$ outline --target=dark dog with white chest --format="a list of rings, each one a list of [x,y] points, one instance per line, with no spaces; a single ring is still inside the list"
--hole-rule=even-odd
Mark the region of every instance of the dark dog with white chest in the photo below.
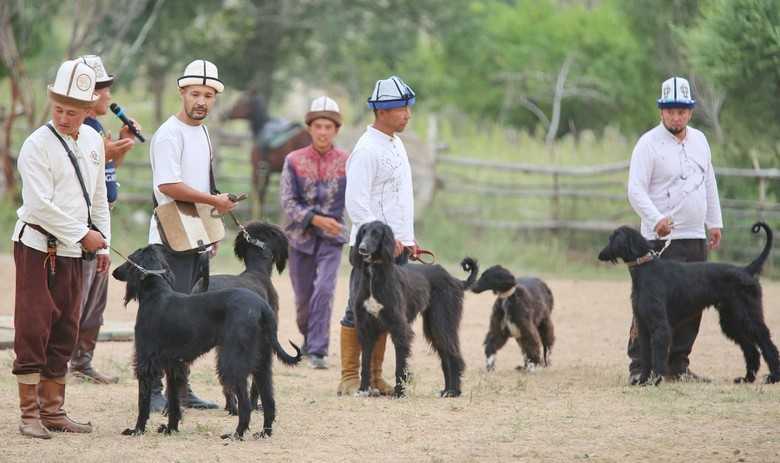
[[[479,293],[489,290],[493,291],[497,296],[491,315],[489,330],[484,341],[487,371],[495,368],[496,352],[503,347],[509,338],[514,338],[524,354],[525,362],[518,369],[526,369],[531,372],[537,366],[549,366],[549,357],[555,340],[553,323],[551,317],[553,306],[553,295],[546,283],[538,278],[515,278],[511,272],[499,264],[485,270],[472,288],[472,292]]]
[[[273,352],[284,364],[293,365],[301,360],[300,350],[293,344],[298,354],[293,357],[284,352],[278,342],[276,318],[269,304],[252,291],[242,288],[228,289],[192,295],[175,292],[172,287],[174,277],[158,245],[151,245],[134,252],[127,261],[114,270],[113,277],[126,283],[125,305],[132,300],[138,300],[139,306],[135,328],[135,371],[139,384],[138,404],[139,412],[135,427],[123,431],[125,435],[143,435],[149,417],[152,382],[164,372],[167,380],[168,423],[157,430],[168,434],[177,430],[182,415],[177,391],[180,383],[185,380],[184,369],[197,358],[216,347],[218,376],[224,388],[229,389],[237,398],[239,419],[234,434],[225,434],[223,438],[242,438],[250,424],[251,410],[247,387],[247,378],[251,375],[258,387],[264,415],[263,431],[257,437],[270,436],[275,415],[271,362]]]
[[[460,351],[458,330],[462,315],[464,290],[468,289],[475,280],[478,272],[477,261],[466,257],[461,264],[464,271],[470,272],[468,279],[464,281],[455,279],[440,265],[411,264],[401,266],[394,263],[395,238],[391,228],[382,222],[376,221],[361,226],[358,231],[355,244],[350,255],[350,260],[357,272],[358,280],[350,297],[354,305],[357,329],[362,350],[361,377],[358,395],[370,395],[370,363],[373,348],[380,333],[389,332],[396,351],[396,375],[395,396],[404,396],[404,384],[408,381],[407,361],[410,353],[413,334],[411,325],[419,313],[422,318],[425,337],[440,357],[445,381],[444,389],[440,393],[441,397],[456,397],[461,394],[460,383],[465,364]]]
[[[598,260],[616,262],[621,258],[628,266],[632,281],[632,306],[639,333],[642,369],[638,384],[658,384],[666,373],[672,326],[711,306],[715,307],[719,314],[721,328],[724,334],[740,346],[746,363],[746,376],[737,378],[736,382],[754,382],[762,354],[770,372],[765,381],[772,384],[780,381],[780,358],[764,319],[761,288],[758,276],[770,252],[773,234],[767,223],[759,222],[751,227],[754,234],[763,229],[768,237],[764,249],[756,259],[745,267],[722,263],[697,262],[687,263],[658,259],[649,242],[635,229],[625,226],[618,228],[611,234],[608,245],[599,253]]]

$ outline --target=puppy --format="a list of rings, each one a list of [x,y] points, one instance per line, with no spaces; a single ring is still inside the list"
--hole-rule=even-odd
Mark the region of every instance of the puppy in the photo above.
[[[499,264],[485,270],[471,289],[477,294],[487,290],[493,291],[497,298],[493,306],[489,329],[484,341],[487,371],[492,371],[495,367],[497,351],[502,348],[510,337],[514,338],[520,347],[525,357],[524,365],[518,366],[532,372],[539,365],[546,367],[550,364],[549,358],[555,339],[551,313],[553,309],[553,295],[548,286],[539,278],[515,278],[511,272]]]

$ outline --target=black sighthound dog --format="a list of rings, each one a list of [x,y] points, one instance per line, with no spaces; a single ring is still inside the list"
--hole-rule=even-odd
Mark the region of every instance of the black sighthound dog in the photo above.
[[[642,369],[638,384],[646,384],[650,381],[657,385],[666,373],[669,348],[671,341],[671,327],[710,306],[714,306],[719,313],[720,325],[724,334],[740,346],[746,363],[746,376],[737,378],[735,382],[753,382],[760,365],[761,353],[770,371],[766,383],[780,382],[780,361],[777,348],[771,339],[770,332],[764,321],[761,286],[757,277],[771,249],[773,233],[767,224],[760,222],[751,227],[754,234],[764,228],[767,238],[764,249],[756,259],[745,267],[722,263],[695,262],[687,263],[658,259],[650,245],[637,230],[624,226],[617,229],[610,236],[609,243],[599,254],[599,260],[616,263],[619,258],[628,264],[632,282],[632,306],[638,327]]]
[[[284,270],[288,259],[288,241],[284,233],[278,226],[268,223],[256,221],[245,224],[246,233],[239,231],[234,242],[234,254],[245,264],[245,270],[237,275],[204,275],[195,285],[193,292],[197,293],[232,288],[245,288],[255,292],[270,305],[278,321],[279,307],[279,301],[278,294],[273,285],[271,278],[274,266],[280,275]],[[228,388],[224,388],[225,408],[230,415],[238,415],[238,406],[236,396]],[[250,402],[253,409],[257,409],[259,393],[258,385],[253,380],[250,395]]]
[[[170,433],[178,430],[181,411],[177,390],[184,377],[184,367],[217,346],[217,370],[222,386],[231,389],[238,399],[238,424],[234,434],[225,434],[223,438],[242,438],[250,423],[251,411],[246,379],[251,375],[258,386],[264,414],[263,430],[256,437],[270,436],[275,415],[271,364],[273,351],[284,364],[293,365],[301,360],[300,350],[292,342],[297,354],[294,358],[284,352],[277,339],[277,324],[271,307],[255,293],[243,288],[229,289],[199,294],[188,295],[176,292],[172,288],[173,276],[158,245],[151,245],[134,252],[125,263],[116,268],[113,273],[114,278],[126,282],[125,304],[137,298],[139,306],[135,327],[135,371],[139,384],[138,406],[139,412],[135,428],[125,429],[124,435],[143,435],[149,416],[152,379],[165,372],[168,407],[168,424],[159,426],[158,432]]]
[[[507,341],[510,337],[515,338],[525,357],[525,363],[517,368],[534,371],[536,366],[549,366],[549,356],[555,340],[553,323],[551,317],[553,306],[553,295],[546,283],[538,278],[515,278],[511,272],[498,264],[485,270],[471,289],[476,294],[490,289],[497,297],[492,310],[489,329],[484,342],[487,371],[495,369],[496,353]]]
[[[478,272],[477,261],[466,257],[461,264],[462,268],[470,274],[466,281],[457,280],[439,265],[412,264],[401,266],[394,264],[395,238],[390,227],[378,221],[362,225],[358,231],[355,244],[350,255],[350,261],[357,271],[357,282],[350,297],[353,301],[359,338],[362,350],[361,361],[361,382],[357,395],[370,395],[370,362],[374,345],[378,335],[385,331],[389,332],[396,351],[396,377],[395,396],[404,396],[404,385],[408,380],[407,362],[410,354],[413,334],[411,324],[419,313],[422,317],[425,337],[440,357],[446,387],[439,393],[443,397],[456,397],[461,394],[460,383],[465,364],[460,352],[458,330],[462,315],[464,290],[468,289],[475,280]]]

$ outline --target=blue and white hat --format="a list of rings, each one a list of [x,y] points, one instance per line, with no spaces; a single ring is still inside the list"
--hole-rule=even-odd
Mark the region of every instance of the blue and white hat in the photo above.
[[[371,109],[390,109],[414,105],[416,96],[413,90],[400,78],[396,76],[392,76],[386,79],[377,81],[371,95],[368,99],[368,107]]]
[[[687,79],[679,77],[672,77],[663,82],[661,90],[661,98],[657,100],[658,107],[662,109],[669,108],[693,108],[695,104],[690,84]]]

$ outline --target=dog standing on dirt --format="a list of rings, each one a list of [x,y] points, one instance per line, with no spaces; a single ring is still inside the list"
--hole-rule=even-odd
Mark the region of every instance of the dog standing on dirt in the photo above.
[[[271,278],[274,266],[279,274],[283,272],[287,264],[289,243],[284,233],[278,226],[269,223],[254,221],[246,224],[245,231],[239,231],[234,242],[234,252],[237,258],[245,264],[245,270],[237,275],[203,275],[193,288],[193,293],[208,292],[231,288],[246,288],[256,293],[271,306],[277,321],[279,312],[279,299]],[[231,415],[238,415],[238,405],[236,396],[226,387],[223,391],[225,398],[225,409]],[[259,393],[258,385],[253,382],[250,393],[250,402],[253,409],[257,409]]]
[[[169,433],[176,431],[182,415],[177,390],[184,377],[184,367],[217,346],[217,370],[222,386],[232,391],[238,399],[238,424],[234,433],[221,437],[241,439],[249,427],[251,416],[250,402],[247,389],[247,379],[251,374],[258,387],[264,415],[263,431],[255,437],[271,436],[275,413],[271,361],[272,351],[285,364],[294,365],[301,360],[300,349],[291,343],[298,353],[294,358],[283,351],[277,339],[277,322],[271,307],[255,293],[243,287],[189,295],[172,290],[173,275],[158,245],[151,245],[134,252],[127,261],[114,270],[113,277],[126,283],[125,305],[132,300],[138,300],[139,306],[135,327],[135,371],[139,384],[138,406],[139,412],[135,428],[125,429],[124,435],[143,435],[149,416],[152,381],[164,371],[167,380],[168,424],[159,426],[158,432]]]
[[[759,222],[751,227],[754,234],[763,229],[768,237],[764,249],[756,259],[745,267],[722,263],[695,262],[687,263],[658,259],[647,240],[635,229],[625,226],[618,228],[611,234],[608,245],[599,253],[598,260],[616,262],[621,258],[628,266],[632,281],[632,305],[639,332],[642,369],[638,384],[659,383],[667,372],[668,353],[671,341],[671,327],[712,305],[719,313],[721,329],[726,336],[740,346],[746,363],[746,374],[734,381],[752,383],[760,366],[760,353],[764,358],[770,371],[766,383],[780,382],[780,357],[764,320],[761,289],[758,276],[771,250],[773,235],[767,223]]]
[[[476,260],[466,257],[461,263],[463,270],[471,273],[466,281],[457,280],[439,265],[412,264],[401,266],[394,264],[395,238],[392,229],[382,222],[376,221],[362,225],[358,231],[355,244],[351,251],[350,262],[358,271],[359,280],[350,296],[354,303],[357,329],[362,350],[361,367],[361,379],[358,395],[370,395],[370,363],[373,347],[379,334],[386,331],[390,334],[396,353],[396,383],[394,392],[397,397],[404,396],[404,386],[408,380],[407,364],[413,336],[411,325],[419,313],[422,317],[425,337],[440,357],[445,381],[444,389],[440,393],[441,397],[456,397],[461,394],[460,383],[465,364],[460,351],[458,331],[462,315],[464,291],[470,287],[476,279],[478,268]]]
[[[553,295],[546,283],[538,278],[515,278],[511,272],[498,264],[485,270],[470,290],[478,294],[487,290],[492,290],[497,297],[492,310],[489,329],[484,341],[487,371],[492,371],[495,367],[497,351],[502,348],[510,337],[515,339],[523,353],[526,362],[517,369],[534,370],[536,366],[549,366],[549,357],[555,340],[553,323],[551,317],[553,306]]]

